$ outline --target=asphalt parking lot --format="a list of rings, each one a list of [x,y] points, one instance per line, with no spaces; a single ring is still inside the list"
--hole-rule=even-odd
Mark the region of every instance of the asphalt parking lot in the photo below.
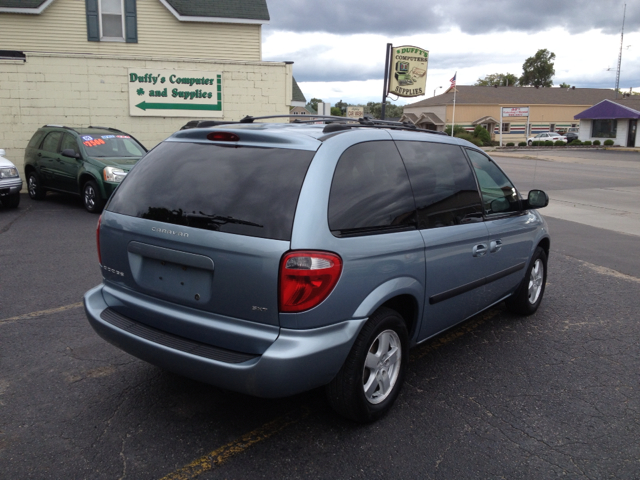
[[[534,187],[547,190],[552,200],[548,217],[552,238],[547,291],[539,312],[526,319],[509,314],[501,305],[412,350],[407,382],[391,414],[372,425],[357,425],[334,415],[319,390],[280,400],[265,400],[228,392],[168,373],[129,356],[100,339],[88,325],[80,304],[83,292],[100,282],[95,243],[96,216],[86,213],[78,199],[50,193],[45,202],[33,202],[24,194],[18,210],[0,210],[0,477],[20,479],[89,479],[398,478],[638,478],[640,470],[640,263],[637,253],[638,237],[618,227],[638,222],[634,205],[627,205],[640,192],[640,156],[601,153],[578,161],[500,157],[498,161],[522,190]],[[587,212],[567,220],[566,209],[551,209],[556,192],[561,202]],[[613,209],[608,192],[617,192],[618,205]],[[598,190],[600,194],[585,197],[586,190]]]

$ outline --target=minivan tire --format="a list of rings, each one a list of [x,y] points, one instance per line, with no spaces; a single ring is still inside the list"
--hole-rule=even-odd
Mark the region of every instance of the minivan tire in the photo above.
[[[89,180],[84,184],[82,194],[82,198],[84,206],[87,211],[91,213],[98,213],[102,212],[105,203],[100,194],[97,184],[93,180]]]
[[[362,329],[340,371],[331,383],[327,385],[326,392],[328,400],[333,409],[346,418],[363,423],[368,423],[376,420],[388,412],[398,396],[403,384],[408,361],[408,335],[404,319],[394,310],[382,306],[372,315]]]
[[[542,300],[545,290],[547,274],[547,256],[545,252],[541,247],[537,247],[532,258],[522,283],[511,297],[507,299],[505,303],[510,311],[522,315],[531,315],[536,312]]]
[[[36,200],[43,200],[46,195],[46,191],[41,187],[41,183],[38,175],[34,172],[29,172],[27,179],[28,192],[31,199]]]

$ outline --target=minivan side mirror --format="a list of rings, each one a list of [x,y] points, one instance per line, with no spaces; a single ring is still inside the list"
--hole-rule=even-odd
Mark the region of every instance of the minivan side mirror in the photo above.
[[[0,156],[5,156],[6,154],[5,150],[4,149],[0,149]]]
[[[75,152],[73,149],[65,149],[61,151],[61,155],[64,156],[77,159],[81,158],[80,154]]]
[[[549,202],[549,197],[544,191],[540,190],[531,190],[528,195],[528,199],[523,202],[524,209],[537,209],[542,208],[547,206]]]

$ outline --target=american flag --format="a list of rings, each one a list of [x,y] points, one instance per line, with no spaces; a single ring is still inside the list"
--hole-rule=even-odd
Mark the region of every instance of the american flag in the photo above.
[[[450,78],[451,86],[451,87],[455,87],[456,85],[456,81],[457,71],[451,79]]]

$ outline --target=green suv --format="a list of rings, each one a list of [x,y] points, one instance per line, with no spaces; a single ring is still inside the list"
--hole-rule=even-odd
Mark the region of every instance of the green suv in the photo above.
[[[43,200],[48,190],[81,195],[85,209],[92,213],[99,213],[110,196],[135,163],[147,152],[146,148],[132,136],[114,128],[100,127],[73,128],[56,125],[45,125],[37,130],[31,139],[25,151],[25,173],[29,196],[35,200]]]

